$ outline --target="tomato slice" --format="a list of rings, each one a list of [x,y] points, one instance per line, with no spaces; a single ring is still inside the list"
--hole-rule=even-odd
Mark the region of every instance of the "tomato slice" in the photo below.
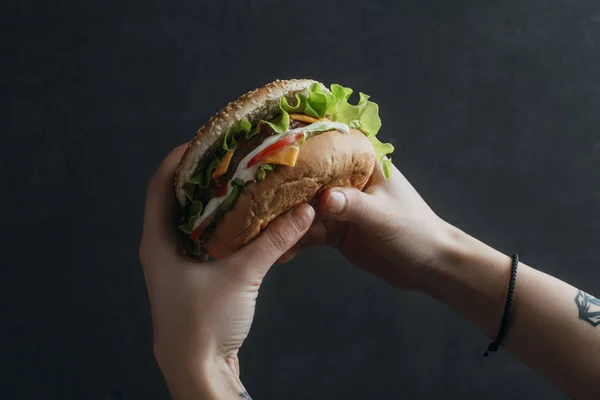
[[[264,149],[258,153],[248,162],[247,167],[249,168],[257,164],[267,155],[285,146],[290,145],[294,143],[304,137],[304,134],[301,132],[296,134],[288,136],[268,146]]]

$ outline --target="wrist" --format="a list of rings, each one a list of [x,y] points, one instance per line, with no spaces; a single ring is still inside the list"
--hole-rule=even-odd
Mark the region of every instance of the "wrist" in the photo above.
[[[452,225],[445,223],[443,239],[440,244],[439,257],[434,266],[430,268],[421,283],[419,290],[441,301],[461,313],[469,319],[476,322],[479,328],[491,336],[496,334],[505,301],[507,286],[509,281],[511,258],[490,247]]]
[[[217,356],[218,357],[202,357],[192,360],[162,360],[158,362],[172,397],[176,400],[186,400],[191,399],[196,400],[239,399],[241,394],[245,391],[234,365]]]
[[[416,265],[414,269],[418,275],[414,281],[413,289],[429,294],[433,294],[437,289],[441,281],[451,278],[452,272],[458,268],[456,266],[463,262],[467,258],[466,243],[469,237],[465,233],[443,220],[438,218],[433,230],[436,234],[431,235],[430,245],[427,253],[431,256],[426,261]]]

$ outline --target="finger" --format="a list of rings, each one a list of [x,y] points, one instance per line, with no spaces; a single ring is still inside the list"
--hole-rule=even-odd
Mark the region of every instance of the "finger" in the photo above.
[[[321,222],[317,224],[314,224],[298,242],[290,249],[286,252],[277,260],[276,264],[282,264],[290,261],[300,254],[313,247],[324,245],[327,243],[327,229],[324,223]]]
[[[172,151],[163,161],[154,175],[148,183],[142,235],[142,250],[147,249],[151,249],[153,255],[161,254],[168,255],[176,255],[177,241],[175,226],[174,210],[175,206],[175,198],[173,186],[175,173],[178,164],[185,150],[186,145],[181,145]]]
[[[287,251],[296,244],[310,227],[315,215],[314,209],[309,204],[302,204],[291,211],[276,219],[255,239],[230,258],[230,262],[234,265],[239,266],[241,270],[250,274],[252,279],[262,280],[270,267]]]
[[[385,184],[386,180],[385,176],[384,176],[381,168],[381,164],[377,161],[374,166],[373,172],[371,175],[367,184],[367,187],[374,185],[376,185]]]
[[[373,172],[366,185],[364,189],[365,193],[373,194],[377,194],[383,192],[393,193],[398,185],[398,179],[401,174],[397,168],[392,164],[391,175],[388,180],[384,175],[380,163],[376,161]]]
[[[343,221],[352,222],[360,228],[371,234],[378,234],[389,225],[390,215],[390,210],[386,209],[379,198],[370,194],[360,191],[354,188],[343,187],[331,189],[325,192],[321,197],[319,204],[319,211],[327,220]]]

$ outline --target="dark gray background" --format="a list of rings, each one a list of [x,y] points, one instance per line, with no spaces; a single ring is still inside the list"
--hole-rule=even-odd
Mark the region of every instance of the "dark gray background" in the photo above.
[[[2,193],[1,265],[1,398],[98,399],[167,399],[166,389],[152,355],[151,323],[143,278],[137,257],[146,182],[168,150],[185,141],[215,112],[239,95],[277,78],[312,77],[328,83],[337,82],[367,92],[380,104],[384,126],[380,135],[396,144],[395,162],[439,215],[506,253],[518,251],[526,262],[593,293],[600,293],[600,131],[600,4],[594,0],[483,1],[479,0],[330,1],[287,3],[272,1],[152,1],[2,1],[0,27],[2,36],[1,69],[2,100],[0,185]],[[242,379],[255,399],[503,399],[564,399],[553,387],[503,351],[488,360],[480,357],[489,340],[445,306],[417,293],[401,293],[349,266],[331,250],[323,249],[304,255],[292,264],[273,269],[264,283],[253,328],[241,354]]]

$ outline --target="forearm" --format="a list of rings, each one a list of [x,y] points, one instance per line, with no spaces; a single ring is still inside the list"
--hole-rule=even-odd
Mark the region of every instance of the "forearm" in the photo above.
[[[578,306],[575,300],[579,290],[568,284],[520,263],[517,277],[509,330],[504,342],[506,349],[549,379],[556,385],[573,397],[584,399],[595,397],[600,391],[600,328],[579,318]],[[498,331],[506,297],[510,273],[510,258],[456,229],[449,227],[450,239],[440,263],[426,280],[421,289],[453,308],[471,321],[491,338],[495,338]]]

